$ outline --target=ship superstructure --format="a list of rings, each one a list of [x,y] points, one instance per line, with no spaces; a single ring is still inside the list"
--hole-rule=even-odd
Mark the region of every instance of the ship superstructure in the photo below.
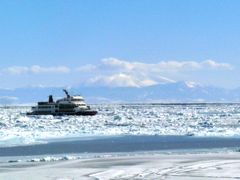
[[[73,96],[69,95],[68,91],[64,89],[63,91],[64,91],[66,95],[67,96],[63,98],[58,100],[55,102],[52,95],[50,95],[48,101],[46,102],[38,102],[37,106],[32,107],[32,112],[27,113],[27,115],[96,115],[97,113],[97,111],[91,109],[85,102],[83,97],[79,95],[77,95]]]

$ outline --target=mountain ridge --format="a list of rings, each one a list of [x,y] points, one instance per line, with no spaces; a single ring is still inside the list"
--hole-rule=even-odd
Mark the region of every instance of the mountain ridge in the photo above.
[[[70,94],[79,94],[83,95],[87,102],[92,103],[134,103],[132,102],[140,103],[138,102],[147,103],[145,102],[154,103],[162,103],[171,102],[176,103],[199,102],[240,102],[240,88],[232,89],[228,89],[210,86],[204,86],[200,84],[192,82],[178,82],[172,83],[161,84],[144,87],[114,87],[100,86],[96,87],[92,86],[77,86],[69,88]],[[54,95],[54,99],[65,96],[62,91],[63,87],[21,87],[23,88],[9,89],[4,88],[0,89],[0,104],[13,104],[30,103],[34,103],[38,101],[42,101],[47,100],[48,95],[50,94]]]

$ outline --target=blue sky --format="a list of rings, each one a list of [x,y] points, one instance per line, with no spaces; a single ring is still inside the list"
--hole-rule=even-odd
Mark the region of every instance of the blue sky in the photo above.
[[[39,85],[50,86],[69,86],[81,84],[94,85],[104,84],[110,86],[135,86],[139,87],[161,83],[181,81],[193,81],[201,84],[231,88],[240,86],[239,74],[240,62],[240,26],[239,22],[240,16],[240,1],[212,0],[201,0],[197,1],[187,0],[173,0],[169,1],[153,0],[114,0],[110,1],[102,0],[88,0],[83,1],[77,0],[26,1],[2,0],[0,6],[0,87],[16,88],[22,86],[35,86]]]

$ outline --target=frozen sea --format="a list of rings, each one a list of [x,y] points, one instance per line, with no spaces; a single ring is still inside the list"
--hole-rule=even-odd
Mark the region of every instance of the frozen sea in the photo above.
[[[225,159],[229,158],[227,154],[234,153],[234,156],[239,157],[240,147],[240,104],[101,104],[90,106],[98,111],[97,116],[27,116],[26,112],[31,111],[31,107],[27,106],[22,106],[0,107],[0,179],[12,178],[13,177],[25,179],[24,174],[37,173],[42,169],[42,175],[49,180],[49,169],[41,165],[58,165],[67,160],[74,160],[69,162],[72,167],[78,168],[79,165],[71,164],[79,161],[80,164],[87,159],[92,162],[95,168],[95,162],[102,161],[91,173],[95,176],[102,166],[101,163],[109,163],[103,173],[107,173],[103,179],[109,176],[108,170],[114,167],[115,158],[124,158],[123,163],[116,161],[118,165],[124,166],[127,169],[136,163],[137,169],[139,165],[138,158],[144,156],[149,156],[146,161],[151,164],[155,163],[155,155],[169,159],[162,165],[167,167],[168,161],[174,159],[175,154],[179,155],[184,159],[180,159],[184,165],[186,159],[196,156],[190,154],[196,154],[206,156],[210,153],[209,159],[214,161],[214,156],[220,154],[219,157],[226,155]],[[85,169],[81,170],[77,169],[71,176],[79,177],[80,172],[88,174],[88,170]],[[69,168],[63,171],[62,169],[56,172],[64,172],[58,177],[64,177],[69,172]],[[148,165],[143,165],[142,172],[148,171]],[[156,167],[161,165],[162,161],[158,159]],[[31,170],[33,166],[36,166],[36,172]],[[198,164],[200,159],[194,159]],[[150,169],[155,169],[151,165]],[[123,174],[129,174],[124,171]],[[110,161],[106,160],[110,157]],[[55,170],[55,166],[51,167]],[[12,173],[8,174],[10,170]]]
[[[136,135],[141,136],[149,135],[168,136],[215,137],[240,137],[240,104],[114,104],[109,105],[93,105],[91,106],[99,112],[96,116],[27,116],[26,112],[30,111],[31,107],[12,106],[14,107],[0,107],[0,147],[7,147],[27,145],[40,144],[57,141],[68,138],[86,139],[100,137],[111,136],[111,137]]]

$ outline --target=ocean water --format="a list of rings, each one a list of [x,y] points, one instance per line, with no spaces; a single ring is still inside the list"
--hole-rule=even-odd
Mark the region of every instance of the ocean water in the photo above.
[[[93,105],[92,107],[100,112],[95,116],[63,116],[59,117],[49,116],[27,116],[25,113],[31,110],[30,107],[0,107],[0,147],[24,145],[40,143],[46,143],[50,141],[57,141],[62,138],[81,138],[105,136],[134,135],[170,135],[179,136],[214,137],[240,137],[240,104],[190,104],[168,105],[164,104],[154,105],[147,104],[129,105],[115,104],[117,105]]]

